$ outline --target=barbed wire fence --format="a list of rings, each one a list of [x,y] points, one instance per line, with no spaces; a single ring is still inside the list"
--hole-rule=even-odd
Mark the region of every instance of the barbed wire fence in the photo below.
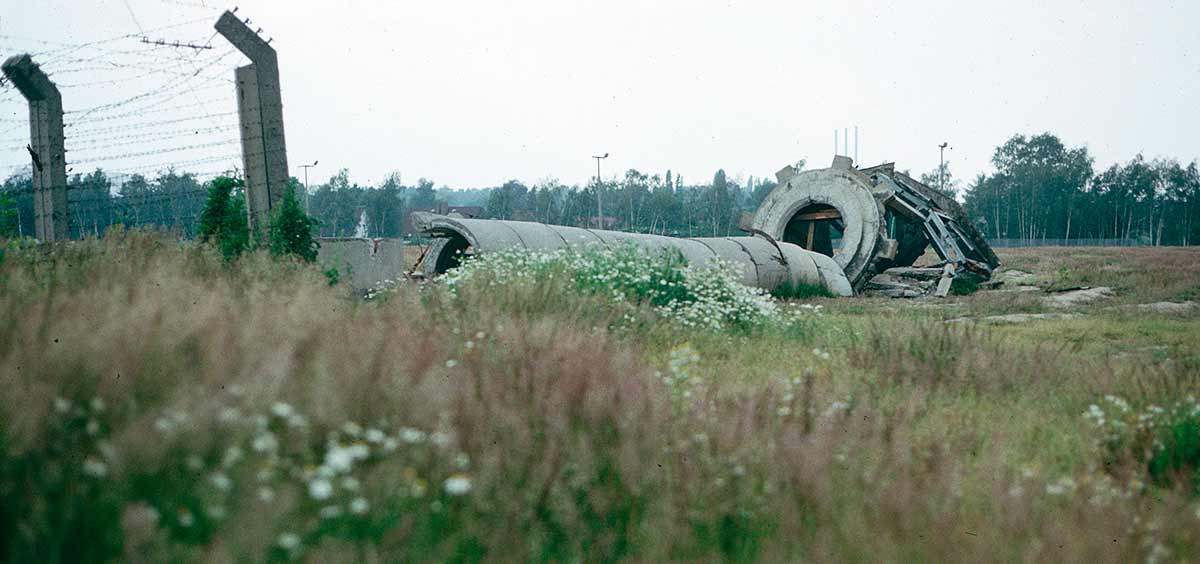
[[[234,68],[246,64],[247,59],[212,30],[219,9],[205,7],[209,15],[155,28],[83,43],[68,43],[0,34],[0,58],[27,52],[56,85],[62,95],[67,174],[67,220],[71,239],[101,235],[112,226],[156,226],[177,231],[186,238],[194,235],[210,180],[220,175],[240,177],[243,160],[241,126],[259,132],[253,123],[239,124]],[[19,234],[30,235],[34,232],[33,163],[28,151],[30,130],[28,104],[14,85],[0,80],[0,196],[7,196],[17,207]],[[168,34],[177,38],[179,45],[156,38]]]

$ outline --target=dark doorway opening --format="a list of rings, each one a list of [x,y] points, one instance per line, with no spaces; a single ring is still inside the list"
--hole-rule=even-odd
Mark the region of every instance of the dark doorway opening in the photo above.
[[[825,204],[811,204],[799,210],[789,221],[785,228],[783,241],[796,244],[808,250],[820,253],[829,256],[833,256],[834,250],[840,245],[844,229],[844,225],[840,211],[832,206]]]

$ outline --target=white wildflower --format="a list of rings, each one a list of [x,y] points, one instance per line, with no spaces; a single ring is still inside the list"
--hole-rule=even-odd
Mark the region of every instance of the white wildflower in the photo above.
[[[357,497],[351,501],[349,506],[351,513],[358,515],[365,514],[369,508],[369,505],[366,499],[361,497]]]
[[[56,397],[54,400],[54,407],[57,412],[61,414],[65,414],[70,412],[72,405],[70,401],[64,398],[60,397]]]
[[[357,438],[361,435],[362,431],[362,427],[356,423],[351,421],[348,421],[342,425],[341,429],[343,433],[349,436]]]
[[[253,451],[265,453],[274,452],[278,446],[278,442],[275,436],[271,432],[267,431],[255,436],[252,442]]]
[[[446,493],[454,496],[463,495],[469,492],[473,486],[470,478],[463,474],[456,474],[445,480],[443,486]]]
[[[409,444],[425,443],[425,431],[416,430],[412,427],[403,427],[400,431],[400,439]]]
[[[450,359],[445,362],[445,366],[448,368],[454,368],[458,364],[456,360],[452,359]]]
[[[271,407],[271,413],[277,417],[282,419],[286,419],[293,414],[293,408],[289,404],[281,402],[275,402]]]
[[[243,452],[241,448],[235,445],[227,448],[223,458],[223,466],[227,468],[232,467],[243,458]]]
[[[353,477],[347,476],[342,480],[341,484],[342,488],[348,491],[356,491],[360,488],[360,484],[358,480]]]
[[[1058,481],[1046,485],[1045,490],[1048,495],[1061,495],[1073,492],[1075,488],[1075,482],[1069,477],[1061,477]]]
[[[288,532],[290,533],[284,533],[278,536],[277,545],[287,551],[292,551],[300,546],[301,540],[298,535]]]
[[[99,434],[101,429],[98,421],[94,419],[89,419],[85,427],[85,432],[91,436],[95,436]]]
[[[225,407],[220,413],[217,420],[222,423],[233,423],[240,419],[241,415],[240,411],[235,407]]]
[[[317,500],[323,500],[329,498],[333,492],[333,488],[331,484],[327,479],[322,478],[318,478],[309,482],[308,487],[309,496]]]
[[[830,405],[823,413],[823,417],[828,418],[832,418],[845,411],[849,408],[849,404],[847,402],[839,401],[833,401]]]
[[[160,417],[155,419],[154,425],[155,429],[161,433],[167,433],[171,431],[174,427],[173,422],[169,419],[165,417]]]
[[[177,514],[177,520],[179,525],[186,528],[192,526],[195,522],[194,515],[189,511],[185,509],[180,509]]]
[[[82,471],[88,475],[97,478],[104,478],[107,474],[107,466],[104,462],[93,457],[89,457],[84,460],[82,467]]]
[[[341,508],[336,505],[322,507],[319,511],[318,514],[321,519],[332,519],[341,516],[342,512]]]
[[[298,413],[294,413],[289,417],[287,419],[287,423],[289,427],[296,428],[304,428],[307,424],[307,419],[303,415]]]
[[[369,428],[365,433],[365,438],[368,442],[377,444],[382,443],[385,439],[386,435],[381,431],[374,428]]]
[[[92,410],[97,413],[103,412],[105,409],[105,403],[101,397],[97,396],[91,400],[90,406]]]
[[[221,491],[228,491],[232,486],[232,482],[230,478],[223,473],[215,473],[209,478],[214,487]]]
[[[271,502],[274,498],[274,492],[271,488],[263,486],[257,489],[257,495],[258,499],[264,502]]]

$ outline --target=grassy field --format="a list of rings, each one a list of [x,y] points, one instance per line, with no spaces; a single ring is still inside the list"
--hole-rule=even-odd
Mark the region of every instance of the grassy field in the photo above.
[[[214,251],[136,231],[49,250],[7,243],[0,264],[0,552],[4,560],[50,562],[88,560],[531,561],[1175,561],[1196,559],[1200,539],[1200,312],[1168,313],[1136,307],[1140,304],[1200,299],[1200,249],[1019,249],[1000,252],[1006,267],[1030,272],[1035,291],[988,290],[942,300],[828,299],[783,303],[766,323],[715,329],[683,326],[648,306],[616,302],[552,276],[517,285],[477,276],[455,288],[403,286],[366,300],[326,280],[316,268],[254,254],[226,264]],[[1046,304],[1046,291],[1080,286],[1111,286],[1114,295],[1064,310]],[[1023,323],[1001,323],[989,316],[1035,314]]]

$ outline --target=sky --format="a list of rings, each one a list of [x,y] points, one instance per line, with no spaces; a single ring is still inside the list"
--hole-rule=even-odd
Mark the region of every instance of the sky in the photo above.
[[[289,166],[302,178],[300,164],[318,161],[309,178],[314,184],[345,167],[355,183],[374,184],[395,171],[407,185],[422,177],[456,188],[496,186],[511,178],[531,184],[549,178],[582,185],[596,172],[592,155],[611,154],[601,165],[606,179],[633,167],[644,172],[682,174],[687,183],[708,181],[720,167],[732,178],[769,175],[802,157],[813,167],[827,167],[834,154],[834,130],[858,127],[858,163],[892,162],[915,173],[935,169],[943,140],[950,168],[959,179],[988,171],[995,147],[1016,134],[1056,133],[1068,146],[1087,146],[1099,168],[1143,154],[1189,161],[1200,158],[1200,40],[1195,31],[1200,2],[723,2],[660,0],[653,2],[545,0],[472,2],[242,1],[235,5],[279,52]],[[210,0],[45,0],[9,5],[0,16],[0,57],[29,50],[60,85],[68,112],[67,148],[76,173],[101,165],[108,170],[145,173],[170,164],[211,173],[238,165],[233,68],[248,62],[211,29],[221,10],[235,7]],[[0,176],[24,162],[25,108],[11,88],[0,92]],[[207,50],[153,46],[140,37],[213,45]]]

